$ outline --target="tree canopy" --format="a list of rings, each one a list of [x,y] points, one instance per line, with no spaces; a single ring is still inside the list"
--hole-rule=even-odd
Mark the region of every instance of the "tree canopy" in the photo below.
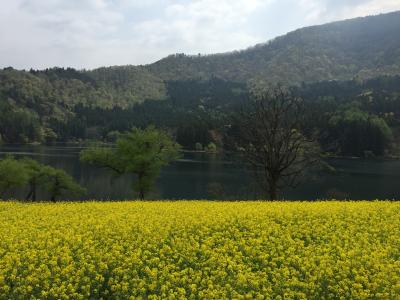
[[[29,174],[27,172],[26,165],[22,164],[16,160],[12,157],[6,157],[0,161],[0,197],[3,197],[7,191],[11,189],[24,186],[28,182],[29,178]]]
[[[45,191],[49,194],[49,198],[54,202],[60,197],[66,195],[70,196],[75,195],[80,195],[85,193],[85,189],[80,186],[74,179],[63,170],[54,168],[50,166],[42,164],[30,158],[16,159],[10,156],[0,160],[0,197],[4,197],[6,193],[14,192],[17,188],[25,190],[26,185],[28,188],[28,193],[25,199],[35,201],[37,200],[37,193],[38,189]]]
[[[302,132],[304,112],[304,100],[291,94],[291,92],[279,86],[255,94],[250,104],[241,111],[238,115],[236,135],[234,141],[236,148],[252,171],[261,188],[268,194],[271,200],[277,200],[281,189],[286,186],[295,186],[299,181],[300,176],[313,164],[319,160],[318,148],[313,141]]]
[[[150,191],[154,183],[162,168],[178,158],[180,146],[172,140],[170,136],[165,132],[154,127],[148,127],[144,129],[133,128],[131,131],[119,136],[115,148],[92,148],[81,151],[81,161],[108,169],[119,175],[128,173],[135,174],[137,178],[134,184],[134,188],[138,193],[139,199],[144,199],[146,193]]]
[[[45,166],[42,171],[46,179],[44,186],[47,191],[49,192],[51,201],[56,202],[57,198],[67,194],[69,198],[74,195],[79,195],[85,193],[86,190],[79,185],[72,177],[63,170],[53,168],[49,166]]]
[[[329,128],[330,134],[338,144],[338,147],[341,154],[346,155],[351,155],[361,157],[365,156],[365,153],[369,151],[375,155],[383,155],[385,150],[391,142],[392,136],[392,132],[384,119],[377,116],[369,114],[356,108],[351,108],[340,112],[339,112],[331,117],[329,121]]]

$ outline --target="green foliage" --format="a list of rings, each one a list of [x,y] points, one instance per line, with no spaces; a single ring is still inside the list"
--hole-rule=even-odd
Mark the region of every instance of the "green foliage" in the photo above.
[[[209,152],[213,153],[217,152],[217,145],[216,147],[215,143],[212,142],[208,144],[206,148],[206,151]]]
[[[203,145],[201,143],[197,142],[195,144],[195,150],[198,151],[203,151]]]
[[[68,194],[69,198],[71,196],[84,194],[86,190],[76,183],[72,177],[64,171],[60,169],[56,169],[49,166],[44,166],[42,169],[42,173],[45,178],[45,183],[44,188],[50,193],[50,197],[51,201],[55,202],[58,197]]]
[[[50,198],[54,201],[64,193],[70,195],[78,195],[84,193],[84,189],[80,187],[74,181],[71,176],[70,176],[63,171],[40,163],[37,161],[30,158],[23,158],[20,162],[25,166],[28,177],[29,191],[26,197],[26,201],[27,200],[37,201],[37,190],[40,188],[51,192]],[[57,180],[61,183],[54,184]]]
[[[41,164],[35,160],[34,160],[30,158],[25,158],[20,161],[20,162],[24,164],[29,179],[28,181],[29,187],[29,191],[26,197],[26,200],[32,199],[32,201],[36,201],[36,198],[37,188],[45,182],[45,180],[44,165]]]
[[[106,137],[106,141],[108,142],[115,143],[120,135],[121,133],[119,131],[115,130],[116,131],[111,131],[108,133],[107,133]]]
[[[57,135],[51,128],[44,127],[43,130],[43,140],[46,142],[52,142],[56,141],[58,136]]]
[[[184,124],[180,125],[177,129],[176,136],[178,143],[185,147],[185,148],[190,149],[196,148],[196,143],[198,143],[206,145],[210,143],[211,137],[209,133],[210,126],[204,122],[199,121],[195,122],[189,120]]]
[[[5,141],[10,142],[25,143],[42,140],[42,134],[40,122],[39,118],[36,113],[25,109],[15,108],[17,109],[8,109],[3,107],[0,111],[0,133],[3,137]]]
[[[143,199],[145,195],[152,187],[162,168],[178,158],[180,146],[172,140],[168,134],[153,127],[149,127],[145,129],[134,128],[130,132],[123,134],[118,138],[116,148],[91,148],[81,152],[81,161],[109,169],[118,174],[131,173],[137,175],[137,179],[133,188],[139,193],[139,197]]]
[[[86,163],[99,166],[100,167],[109,169],[113,171],[118,174],[124,173],[124,167],[123,162],[120,158],[116,152],[114,148],[104,147],[92,147],[81,151],[80,156],[80,160]]]
[[[245,50],[222,54],[201,56],[191,56],[183,54],[172,55],[148,66],[149,70],[166,80],[206,79],[215,76],[228,80],[246,82],[257,85],[268,83],[285,83],[289,85],[326,80],[348,80],[355,77],[364,79],[386,74],[391,75],[400,73],[400,42],[398,31],[400,24],[400,12],[393,13],[332,23],[320,26],[308,27],[294,31],[265,43]]]
[[[383,155],[385,150],[389,145],[392,138],[392,132],[385,120],[377,116],[369,114],[356,108],[351,108],[343,112],[339,112],[333,116],[329,121],[331,135],[339,142],[338,146],[342,154],[346,155],[363,156],[369,151],[376,155]]]
[[[28,182],[29,178],[26,167],[24,164],[16,160],[12,157],[7,157],[4,159],[0,160],[0,197],[3,197],[5,193],[11,189],[15,188],[22,187]]]
[[[166,98],[166,88],[162,79],[157,76],[157,74],[153,74],[143,67],[129,66],[123,66],[117,67],[100,68],[87,72],[87,75],[93,78],[100,91],[111,98],[110,100],[104,99],[109,106],[129,107],[133,104],[140,103],[146,100],[160,100]]]
[[[16,188],[22,188],[28,185],[29,189],[26,199],[35,201],[38,188],[42,188],[49,192],[51,200],[54,201],[58,198],[64,195],[72,196],[75,195],[79,195],[85,192],[85,189],[79,186],[70,175],[68,175],[65,171],[41,164],[33,159],[25,158],[17,160],[12,157],[7,157],[4,159],[0,160],[0,196],[2,196],[9,191]]]

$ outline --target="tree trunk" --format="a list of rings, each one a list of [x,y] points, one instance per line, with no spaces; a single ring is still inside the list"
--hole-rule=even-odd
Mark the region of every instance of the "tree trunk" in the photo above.
[[[26,200],[32,199],[32,201],[36,201],[36,184],[32,183],[30,185],[30,190],[27,196],[26,195]]]
[[[32,194],[32,190],[30,190],[25,199],[27,201],[31,198]]]
[[[144,200],[145,193],[143,189],[140,189],[139,194],[139,196],[140,200]]]
[[[277,191],[273,189],[270,189],[270,193],[269,191],[270,196],[270,200],[275,201],[273,200],[277,200],[278,196],[277,195]]]
[[[145,194],[145,189],[143,185],[144,184],[143,181],[144,176],[145,178],[144,172],[140,172],[138,175],[138,184],[139,196],[140,200],[144,200]]]
[[[55,203],[56,202],[56,198],[55,195],[52,195],[51,197],[51,201]]]
[[[278,192],[277,185],[275,181],[272,181],[269,185],[268,191],[269,193],[270,199],[271,201],[278,200]]]

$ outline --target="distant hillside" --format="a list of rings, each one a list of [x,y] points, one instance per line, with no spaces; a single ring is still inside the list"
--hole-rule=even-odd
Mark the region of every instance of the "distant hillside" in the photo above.
[[[354,19],[300,29],[289,33],[266,43],[238,52],[205,56],[187,56],[183,54],[173,55],[147,66],[150,71],[160,76],[165,80],[172,80],[216,76],[227,80],[242,81],[257,79],[272,83],[281,82],[292,84],[325,80],[346,80],[354,77],[369,78],[379,75],[391,75],[400,73],[400,11],[392,13]]]

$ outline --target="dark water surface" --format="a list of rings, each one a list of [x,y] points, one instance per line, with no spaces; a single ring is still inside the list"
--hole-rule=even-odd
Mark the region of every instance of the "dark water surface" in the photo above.
[[[256,199],[261,197],[258,188],[254,183],[250,175],[240,163],[230,161],[220,155],[201,153],[184,153],[182,158],[163,169],[154,190],[148,197],[156,199],[208,199],[212,198],[227,199]],[[305,181],[295,189],[288,189],[282,192],[282,196],[286,199],[317,199],[334,198],[341,199],[345,198],[358,199],[398,199],[400,194],[400,161],[386,160],[340,159],[328,159],[329,164],[335,168],[337,172],[316,172],[307,177]],[[11,145],[1,145],[0,150],[0,155],[11,154],[17,158],[28,156],[46,164],[63,169],[75,178],[83,187],[87,188],[87,194],[79,199],[110,199],[115,200],[136,198],[136,194],[132,189],[135,177],[128,175],[116,178],[109,171],[80,163],[79,158],[79,152],[84,148],[74,145],[46,146],[25,145],[21,146]],[[24,191],[19,191],[22,196]]]

